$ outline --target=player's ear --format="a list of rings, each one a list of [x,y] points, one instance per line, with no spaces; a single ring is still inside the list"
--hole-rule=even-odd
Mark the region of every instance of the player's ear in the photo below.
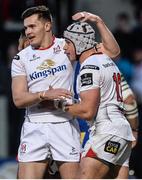
[[[52,23],[48,21],[48,22],[45,23],[45,28],[47,32],[51,31],[52,27]]]

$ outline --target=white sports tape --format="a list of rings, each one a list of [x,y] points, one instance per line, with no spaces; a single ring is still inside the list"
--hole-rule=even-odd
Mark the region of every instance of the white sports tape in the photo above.
[[[79,102],[77,99],[73,98],[65,98],[63,99],[54,99],[54,106],[56,109],[60,109],[64,111],[65,111],[65,106],[67,105],[71,105]]]
[[[134,99],[133,104],[128,104],[124,103],[125,115],[127,119],[132,119],[138,117],[138,113],[137,104],[135,100]]]
[[[131,89],[129,88],[125,90],[122,90],[122,93],[123,101],[127,99],[128,96],[133,95],[133,93]]]
[[[57,110],[59,108],[59,104],[60,100],[58,99],[54,99],[54,106]]]

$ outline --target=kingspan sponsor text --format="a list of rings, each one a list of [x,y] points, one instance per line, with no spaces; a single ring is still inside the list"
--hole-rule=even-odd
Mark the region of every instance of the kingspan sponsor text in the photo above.
[[[61,65],[63,66],[58,66],[54,68],[52,68],[38,72],[36,72],[36,71],[29,75],[31,80],[32,80],[42,77],[46,78],[47,77],[50,75],[53,75],[57,73],[58,72],[59,72],[63,71],[67,69],[66,65]]]

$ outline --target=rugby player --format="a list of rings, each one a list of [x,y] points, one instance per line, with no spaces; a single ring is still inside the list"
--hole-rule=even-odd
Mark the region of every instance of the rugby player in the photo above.
[[[65,52],[70,60],[74,62],[77,58],[81,64],[80,72],[78,79],[78,90],[80,98],[80,102],[76,104],[70,105],[65,106],[64,111],[69,113],[74,116],[82,118],[90,122],[90,134],[89,139],[85,145],[82,155],[82,158],[80,164],[80,172],[79,170],[77,178],[85,179],[90,178],[105,178],[105,177],[111,168],[112,165],[117,167],[117,173],[125,162],[128,166],[128,161],[131,153],[131,149],[132,143],[135,139],[132,133],[130,125],[125,117],[123,113],[123,103],[121,87],[121,74],[119,70],[115,64],[108,55],[98,52],[96,46],[95,32],[89,24],[85,22],[76,22],[67,27],[67,28],[64,32],[64,38],[66,39],[66,43],[64,47]]]

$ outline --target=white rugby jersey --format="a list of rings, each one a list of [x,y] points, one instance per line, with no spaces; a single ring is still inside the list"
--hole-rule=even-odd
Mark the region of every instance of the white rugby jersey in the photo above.
[[[124,115],[122,111],[123,109],[122,95],[121,82],[121,77],[120,72],[115,64],[107,55],[103,54],[96,54],[89,57],[81,64],[79,77],[78,78],[78,90],[79,92],[89,90],[89,89],[100,88],[100,103],[98,111],[94,121],[94,125],[96,129],[96,133],[105,134],[105,133],[110,134],[116,135],[123,138],[127,140],[134,140],[130,126]]]
[[[64,53],[63,47],[65,43],[64,39],[55,38],[52,46],[46,49],[34,49],[30,46],[24,49],[15,56],[12,62],[12,77],[23,75],[27,77],[27,81],[29,92],[33,93],[48,90],[50,85],[54,88],[64,88],[71,91],[73,80],[72,82],[73,76],[73,69],[72,65],[67,57]],[[33,121],[38,121],[40,115],[44,116],[41,121],[52,122],[66,121],[72,118],[68,113],[65,113],[59,110],[50,111],[46,109],[42,108],[37,104],[27,108],[26,111],[29,118],[34,119]]]

